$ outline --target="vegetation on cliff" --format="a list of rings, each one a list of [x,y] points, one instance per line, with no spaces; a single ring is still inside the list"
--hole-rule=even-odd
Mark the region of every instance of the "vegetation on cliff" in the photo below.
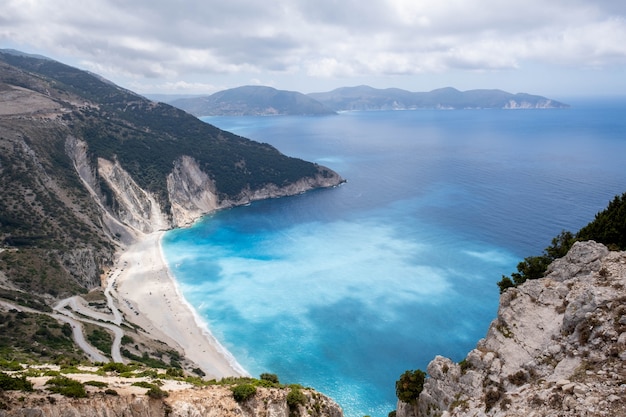
[[[620,196],[616,196],[603,211],[597,213],[594,219],[575,234],[568,231],[564,231],[553,239],[550,246],[545,249],[541,255],[527,257],[517,265],[517,272],[512,273],[510,277],[504,276],[498,283],[501,292],[507,289],[521,284],[529,279],[537,279],[543,277],[551,262],[565,255],[576,241],[583,241],[592,240],[604,244],[612,250],[626,250],[626,192]]]

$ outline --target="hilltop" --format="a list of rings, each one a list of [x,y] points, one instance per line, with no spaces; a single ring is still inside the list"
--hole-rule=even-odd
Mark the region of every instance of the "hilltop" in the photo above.
[[[213,116],[217,115],[232,116],[278,115],[330,115],[336,113],[321,103],[301,93],[292,91],[278,90],[271,87],[259,86],[243,86],[218,92],[209,96],[201,97],[174,99],[171,104],[197,116]]]

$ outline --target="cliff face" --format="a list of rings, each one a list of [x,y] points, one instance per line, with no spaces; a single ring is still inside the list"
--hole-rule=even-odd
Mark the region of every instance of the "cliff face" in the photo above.
[[[605,246],[590,241],[576,243],[565,257],[552,262],[544,279],[528,281],[519,287],[508,289],[501,297],[499,311],[487,334],[459,365],[444,357],[436,357],[427,367],[428,378],[418,399],[414,404],[398,403],[397,415],[401,417],[430,416],[505,416],[509,417],[548,416],[609,416],[626,415],[626,252],[609,252]]]

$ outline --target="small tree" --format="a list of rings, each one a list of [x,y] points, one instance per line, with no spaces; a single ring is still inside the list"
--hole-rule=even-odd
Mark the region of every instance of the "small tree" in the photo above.
[[[414,404],[418,398],[423,389],[426,373],[418,369],[414,371],[406,371],[401,375],[399,380],[396,383],[396,396],[402,402]]]
[[[275,374],[267,373],[263,373],[259,376],[261,380],[270,382],[272,384],[279,384],[279,379],[277,375]]]
[[[237,385],[231,388],[233,395],[234,399],[238,402],[243,402],[247,400],[256,394],[257,389],[254,385],[245,383],[246,384]]]
[[[296,409],[298,405],[305,405],[307,401],[307,398],[303,392],[297,387],[292,387],[286,398],[287,403],[290,409]]]

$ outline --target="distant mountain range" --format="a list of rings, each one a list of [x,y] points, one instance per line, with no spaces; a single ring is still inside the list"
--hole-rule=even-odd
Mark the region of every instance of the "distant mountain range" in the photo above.
[[[522,93],[514,94],[495,89],[485,89],[469,90],[463,92],[450,87],[438,89],[428,92],[412,92],[405,90],[393,88],[385,89],[377,89],[367,86],[339,88],[327,93],[313,93],[308,96],[337,111],[362,110],[399,110],[422,109],[517,109],[543,108],[564,108],[570,106],[541,96]]]
[[[514,94],[495,89],[481,89],[462,91],[449,87],[426,92],[413,92],[396,88],[378,89],[367,86],[345,87],[328,92],[305,94],[297,92],[280,90],[263,86],[245,86],[221,91],[208,96],[181,98],[162,95],[153,98],[164,101],[197,116],[212,116],[223,115],[234,116],[257,115],[327,115],[342,111],[439,109],[544,109],[565,108],[569,105],[542,96],[520,93]]]
[[[263,115],[324,115],[335,114],[335,111],[327,107],[319,101],[298,92],[279,90],[271,87],[261,86],[244,86],[236,88],[220,91],[209,96],[178,99],[174,100],[169,103],[196,116],[210,116],[217,115],[240,116]]]

